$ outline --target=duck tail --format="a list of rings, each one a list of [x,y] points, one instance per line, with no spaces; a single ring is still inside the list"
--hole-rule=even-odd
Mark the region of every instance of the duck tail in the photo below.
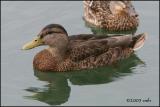
[[[136,51],[140,49],[142,47],[143,47],[145,41],[147,37],[147,33],[141,33],[143,34],[139,34],[135,36],[134,36],[132,40],[133,40],[132,44],[133,43],[132,47],[133,45],[133,50]]]

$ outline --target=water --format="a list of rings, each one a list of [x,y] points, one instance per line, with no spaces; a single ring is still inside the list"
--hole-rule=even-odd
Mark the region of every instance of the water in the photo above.
[[[143,48],[139,50],[136,54],[125,60],[117,64],[110,67],[104,67],[97,69],[81,72],[59,73],[43,73],[34,71],[32,66],[33,56],[45,47],[41,47],[28,51],[24,51],[20,50],[24,43],[30,40],[46,25],[52,23],[57,23],[62,25],[65,27],[69,34],[92,33],[90,28],[86,27],[84,21],[82,20],[83,12],[83,8],[82,1],[55,1],[51,2],[33,1],[29,2],[21,1],[3,1],[1,10],[2,14],[1,37],[1,52],[2,50],[1,57],[1,94],[1,101],[2,105],[29,105],[34,105],[38,106],[47,105],[106,105],[110,106],[113,105],[158,105],[159,97],[159,59],[159,14],[159,8],[158,1],[137,1],[133,2],[137,11],[140,16],[140,25],[136,33],[148,32],[148,38]],[[143,100],[148,98],[152,101],[146,102],[127,102],[127,98],[139,99]]]

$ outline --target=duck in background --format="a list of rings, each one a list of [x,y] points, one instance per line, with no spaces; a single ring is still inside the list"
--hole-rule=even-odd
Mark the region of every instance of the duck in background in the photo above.
[[[93,26],[93,25],[97,27],[106,29],[108,31],[123,31],[136,30],[139,24],[139,20],[138,15],[133,6],[131,1],[123,1],[125,0],[117,1],[111,1],[105,0],[107,1],[101,0],[100,1],[94,0],[85,0],[83,1],[84,7],[84,15],[83,19],[87,22],[89,26]]]
[[[99,36],[97,36],[93,34],[82,34],[70,36],[68,36],[67,32],[64,28],[64,27],[58,24],[52,24],[45,26],[42,30],[34,40],[24,45],[22,49],[26,50],[29,49],[42,45],[46,45],[50,46],[48,48],[43,50],[37,54],[34,58],[33,64],[34,68],[40,71],[69,71],[74,70],[89,69],[110,65],[122,59],[128,58],[131,55],[137,50],[142,47],[146,38],[146,34],[144,33],[137,35],[133,37],[128,35],[122,36],[124,35],[120,35],[108,37],[107,35]]]

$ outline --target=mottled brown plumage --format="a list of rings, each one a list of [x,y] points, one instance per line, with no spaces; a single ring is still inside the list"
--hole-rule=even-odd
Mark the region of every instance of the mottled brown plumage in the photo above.
[[[101,28],[105,28],[109,31],[123,31],[136,29],[138,27],[139,23],[138,15],[135,10],[131,2],[132,1],[126,1],[122,0],[118,1],[102,0],[99,1],[95,0],[84,0],[84,17],[85,21]]]
[[[39,33],[38,37],[41,37],[40,41],[41,41],[40,45],[49,45],[49,48],[43,50],[37,54],[34,58],[33,65],[35,69],[42,71],[68,71],[72,70],[89,69],[104,66],[110,65],[120,60],[128,57],[137,49],[143,45],[145,38],[145,34],[140,34],[136,36],[133,37],[129,35],[117,35],[110,37],[106,35],[98,36],[97,36],[93,34],[82,34],[78,35],[68,36],[66,31],[65,30],[62,26],[53,24],[49,26],[51,26],[44,30],[44,29]],[[37,46],[32,47],[28,45],[26,45],[22,48],[27,49],[29,49]],[[38,40],[40,39],[35,39],[34,42]],[[53,32],[51,33],[46,33],[48,32]]]

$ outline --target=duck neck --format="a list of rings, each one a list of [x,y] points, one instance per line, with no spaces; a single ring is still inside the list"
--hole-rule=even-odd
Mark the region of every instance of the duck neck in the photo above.
[[[66,49],[59,48],[55,47],[56,48],[50,47],[47,48],[47,49],[51,54],[57,62],[62,62],[64,58],[66,50]]]

